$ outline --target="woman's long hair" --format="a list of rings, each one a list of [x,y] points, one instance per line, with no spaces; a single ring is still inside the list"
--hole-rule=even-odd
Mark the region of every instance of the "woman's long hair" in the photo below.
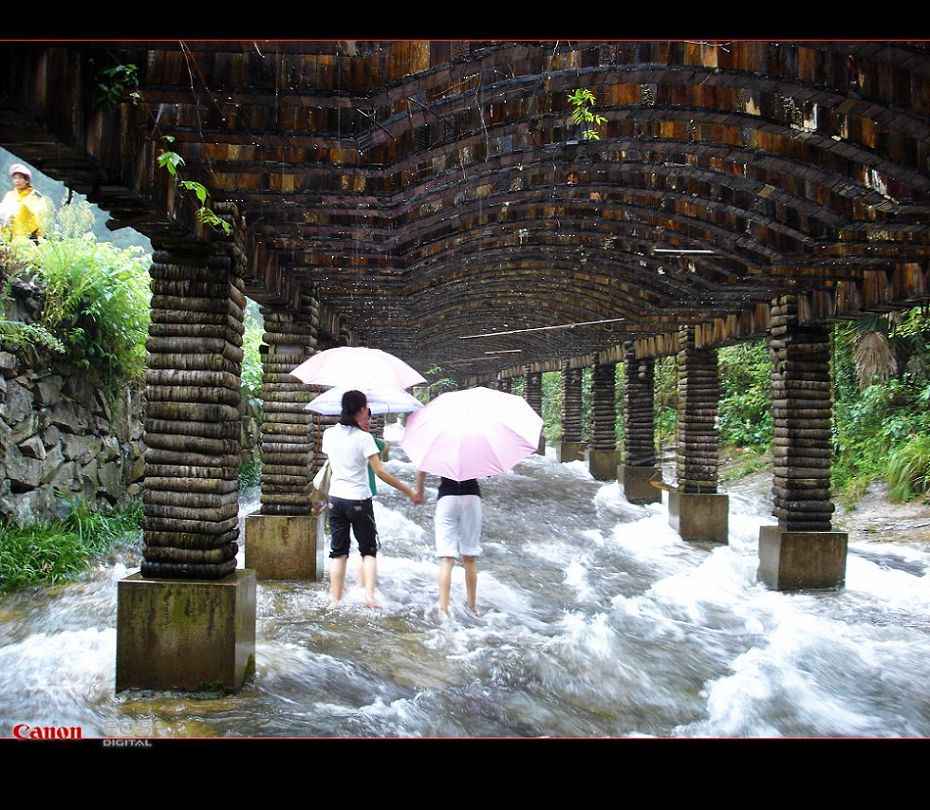
[[[358,427],[355,417],[358,411],[367,406],[367,397],[363,392],[356,390],[348,390],[343,395],[341,404],[342,410],[339,420],[339,424],[354,427]]]

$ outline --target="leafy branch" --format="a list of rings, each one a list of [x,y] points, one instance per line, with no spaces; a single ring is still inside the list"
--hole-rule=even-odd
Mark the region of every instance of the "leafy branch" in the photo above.
[[[208,193],[207,188],[199,182],[188,180],[181,180],[178,175],[178,170],[186,165],[182,156],[175,152],[163,148],[157,158],[158,165],[168,171],[180,189],[193,193],[200,203],[200,207],[197,211],[197,217],[203,224],[222,229],[227,236],[231,233],[231,224],[217,216],[206,204]],[[161,137],[169,144],[174,142],[174,136],[165,135]]]
[[[606,117],[594,112],[596,98],[590,89],[580,87],[567,96],[568,100],[572,105],[571,120],[582,127],[582,140],[601,140],[597,128],[606,122]]]
[[[133,64],[120,65],[100,71],[97,78],[97,94],[96,101],[98,105],[108,108],[115,107],[124,97],[128,97],[134,104],[143,101],[143,96],[138,89],[139,85],[138,68]]]

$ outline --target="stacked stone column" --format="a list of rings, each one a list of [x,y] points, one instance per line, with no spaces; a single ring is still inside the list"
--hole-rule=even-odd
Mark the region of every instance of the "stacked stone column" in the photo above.
[[[240,459],[240,380],[245,288],[230,244],[212,248],[156,250],[150,272],[152,289],[146,380],[144,519],[144,546],[141,572],[118,582],[116,690],[131,688],[196,690],[239,687],[254,670],[255,610],[255,572],[236,569],[238,526],[238,471]]]
[[[265,328],[262,361],[263,365],[262,480],[260,513],[246,517],[246,561],[260,579],[321,579],[323,570],[316,514],[312,514],[311,489],[319,454],[318,441],[314,431],[317,416],[305,407],[322,389],[302,383],[289,372],[314,354],[317,344],[317,320],[302,307],[300,312],[290,312],[274,307],[262,307]]]
[[[656,466],[654,424],[654,358],[636,359],[632,342],[628,341],[624,346],[624,356],[626,375],[624,394],[624,439],[625,461],[620,471],[625,496],[632,503],[661,502],[661,490],[651,484],[652,480],[661,480],[661,474]]]
[[[146,378],[147,407],[145,428],[146,462],[143,577],[184,579],[220,579],[236,569],[240,422],[239,410],[244,306],[243,284],[227,255],[156,251],[150,273],[153,294]]]
[[[593,421],[592,446],[588,455],[589,469],[593,477],[600,480],[615,480],[617,475],[616,428],[616,365],[612,363],[594,365],[592,377],[592,401]]]
[[[542,373],[527,370],[525,375],[524,396],[528,404],[542,418]],[[541,455],[545,455],[545,437],[541,432],[537,453]]]
[[[288,373],[312,355],[316,346],[316,336],[307,316],[284,311],[276,308],[261,308],[265,326],[264,340],[262,397],[263,401],[261,515],[307,515],[311,512],[310,495],[314,449],[311,434],[313,414],[304,408],[318,394]]]
[[[717,353],[715,349],[698,349],[695,344],[695,331],[693,325],[679,331],[678,379],[677,491],[670,493],[669,507],[670,523],[685,540],[727,542],[728,528],[728,496],[717,494],[718,472],[718,435],[715,423],[720,392]]]
[[[583,370],[579,368],[574,369],[565,366],[562,371],[563,411],[562,416],[562,439],[557,448],[557,457],[560,462],[567,462],[583,459],[584,447],[582,429],[582,384]]]
[[[832,390],[830,367],[830,335],[828,326],[798,324],[796,299],[792,297],[782,297],[772,302],[769,346],[772,360],[772,397],[774,424],[774,444],[773,513],[778,519],[778,527],[762,527],[760,535],[760,578],[777,589],[838,587],[844,582],[847,537],[845,533],[831,531],[834,507],[830,494]]]

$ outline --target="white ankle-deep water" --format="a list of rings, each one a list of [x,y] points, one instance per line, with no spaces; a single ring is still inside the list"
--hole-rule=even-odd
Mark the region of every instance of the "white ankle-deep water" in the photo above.
[[[452,616],[440,619],[436,605],[438,566],[432,547],[433,487],[421,508],[382,483],[375,507],[382,547],[378,560],[380,609],[367,609],[356,583],[354,542],[343,603],[330,606],[328,583],[259,582],[255,679],[233,696],[210,696],[130,692],[115,695],[116,583],[137,569],[139,553],[126,548],[99,562],[79,583],[28,590],[0,599],[0,735],[8,737],[14,724],[80,726],[85,736],[496,736],[619,737],[930,736],[930,577],[930,550],[923,544],[851,543],[845,590],[778,594],[756,582],[758,526],[772,521],[766,496],[730,488],[730,545],[685,544],[668,525],[665,505],[638,507],[627,503],[618,484],[593,481],[580,461],[562,465],[536,455],[508,474],[482,481],[484,519],[476,617],[464,606],[464,570],[453,571]],[[387,468],[407,482],[413,481],[414,466],[395,458]],[[242,515],[258,508],[255,497],[242,504]]]

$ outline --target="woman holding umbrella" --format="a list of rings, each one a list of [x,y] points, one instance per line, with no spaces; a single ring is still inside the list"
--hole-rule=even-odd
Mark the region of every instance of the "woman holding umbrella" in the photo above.
[[[367,607],[375,607],[376,563],[378,540],[367,470],[370,463],[377,477],[404,493],[416,504],[422,503],[422,496],[384,469],[377,446],[371,434],[361,429],[360,425],[368,416],[367,398],[361,391],[349,390],[342,395],[342,408],[339,423],[323,431],[322,452],[328,456],[332,471],[329,492],[329,519],[331,531],[331,593],[333,602],[340,602],[343,593],[347,560],[350,546],[350,526],[355,536],[362,559],[362,575]]]
[[[408,418],[401,446],[418,468],[417,481],[418,493],[422,495],[426,472],[441,476],[435,516],[436,555],[440,557],[439,598],[441,611],[447,614],[450,599],[451,575],[456,556],[461,556],[466,575],[466,598],[469,609],[476,613],[477,556],[481,553],[480,540],[482,517],[482,500],[476,478],[505,473],[537,449],[543,421],[522,398],[506,393],[479,387],[474,389],[444,393]]]
[[[451,591],[451,577],[456,558],[460,556],[465,572],[467,606],[472,613],[476,613],[477,559],[481,552],[480,541],[482,518],[482,506],[480,489],[476,479],[458,481],[442,476],[440,482],[434,519],[436,553],[440,560],[439,587],[439,606],[442,613],[448,616]],[[426,472],[421,470],[417,474],[417,493],[423,498]]]

